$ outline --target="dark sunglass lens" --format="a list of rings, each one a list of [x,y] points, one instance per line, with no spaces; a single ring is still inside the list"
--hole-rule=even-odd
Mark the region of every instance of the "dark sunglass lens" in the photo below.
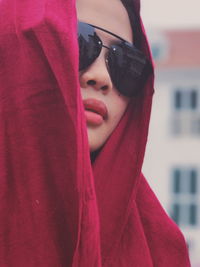
[[[85,23],[81,22],[79,22],[78,25],[78,33],[79,53],[79,71],[86,69],[88,66],[92,64],[99,55],[102,47],[102,44],[100,39],[95,32],[93,27]]]
[[[144,85],[149,75],[149,69],[148,71],[149,65],[145,57],[139,50],[125,43],[114,45],[110,51],[108,61],[110,75],[113,82],[115,86],[123,95],[131,97],[132,96],[136,96],[142,93]]]
[[[125,72],[126,62],[124,61],[123,52],[122,48],[117,45],[112,45],[109,51],[108,58],[108,67],[111,79],[116,88],[122,93],[124,94],[124,92],[122,92],[120,88],[123,88],[119,85],[121,85],[121,81],[126,77]]]

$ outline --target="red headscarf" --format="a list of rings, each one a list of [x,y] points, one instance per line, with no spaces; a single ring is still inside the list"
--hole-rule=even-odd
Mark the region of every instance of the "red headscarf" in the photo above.
[[[79,88],[78,69],[77,24],[75,0],[0,0],[0,177],[0,267],[7,267],[139,267],[186,267],[190,266],[184,238],[174,223],[169,219],[151,190],[141,172],[147,137],[153,91],[153,76],[146,85],[144,98],[134,98],[119,124],[98,155],[93,165],[91,165],[87,138],[87,134],[82,101]],[[149,58],[151,57],[143,30],[141,37],[143,50]],[[129,3],[139,17],[139,1]]]

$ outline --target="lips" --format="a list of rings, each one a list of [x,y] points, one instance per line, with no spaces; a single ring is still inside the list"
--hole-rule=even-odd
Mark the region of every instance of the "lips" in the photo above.
[[[86,99],[84,100],[83,101],[83,105],[84,103],[85,110],[93,112],[98,114],[102,116],[104,120],[107,118],[108,114],[108,112],[105,104],[101,101],[94,99]]]

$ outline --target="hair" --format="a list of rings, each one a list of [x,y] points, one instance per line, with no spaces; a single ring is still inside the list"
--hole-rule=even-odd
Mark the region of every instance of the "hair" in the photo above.
[[[142,32],[140,20],[139,14],[136,14],[136,13],[133,7],[133,0],[121,0],[122,3],[126,9],[127,12],[130,20],[131,26],[133,32],[134,40],[134,45],[138,48],[140,49],[141,48],[142,38]]]

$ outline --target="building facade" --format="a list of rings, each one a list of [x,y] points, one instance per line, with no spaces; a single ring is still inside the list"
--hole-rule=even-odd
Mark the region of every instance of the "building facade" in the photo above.
[[[200,46],[200,30],[166,30],[164,31],[150,31],[149,34],[153,56],[155,61],[156,71],[155,92],[146,154],[144,163],[143,172],[148,178],[148,180],[166,211],[179,226],[184,234],[189,248],[192,263],[192,267],[200,267],[200,54],[199,50]]]

